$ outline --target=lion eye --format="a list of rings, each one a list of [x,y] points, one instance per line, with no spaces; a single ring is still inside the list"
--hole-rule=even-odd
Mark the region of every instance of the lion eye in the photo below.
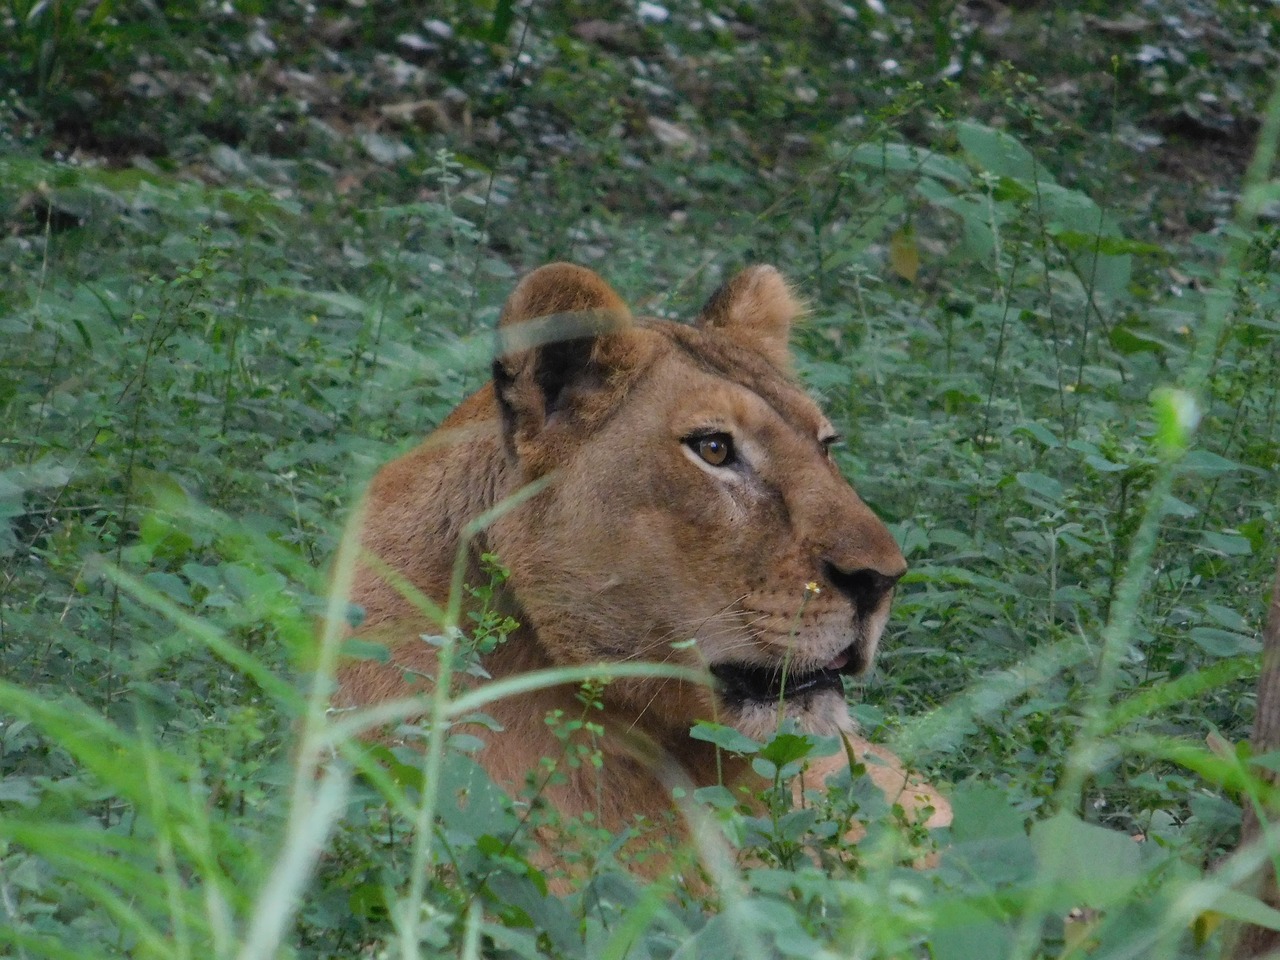
[[[710,465],[715,466],[724,466],[734,461],[734,451],[732,438],[728,434],[722,433],[716,433],[707,435],[691,437],[686,442],[700,458]]]

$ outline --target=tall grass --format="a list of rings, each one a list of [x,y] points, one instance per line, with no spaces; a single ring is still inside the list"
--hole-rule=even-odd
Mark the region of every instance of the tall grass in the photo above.
[[[1256,614],[1275,547],[1280,243],[1271,222],[1280,94],[1272,94],[1234,220],[1186,249],[1139,238],[1119,210],[1052,179],[1047,154],[992,126],[961,119],[930,150],[904,140],[898,129],[928,106],[919,90],[906,90],[866,136],[830,144],[811,170],[740,216],[679,232],[665,219],[587,223],[438,153],[414,186],[432,198],[349,206],[292,178],[307,206],[253,178],[218,189],[167,176],[54,165],[19,149],[0,157],[0,172],[42,220],[3,239],[12,286],[0,288],[7,384],[0,384],[6,438],[0,480],[0,948],[18,957],[531,956],[582,957],[867,957],[1206,956],[1220,949],[1222,917],[1280,929],[1280,915],[1235,885],[1278,849],[1272,840],[1231,853],[1238,797],[1260,796],[1259,768],[1228,742],[1240,738],[1256,662]],[[765,816],[713,791],[681,798],[695,847],[676,856],[707,871],[706,890],[637,880],[625,843],[555,819],[536,794],[504,798],[472,758],[489,703],[546,686],[632,676],[698,678],[664,666],[606,664],[546,671],[460,691],[448,675],[467,662],[462,579],[459,566],[438,642],[443,670],[430,694],[347,713],[327,706],[349,610],[344,594],[357,556],[338,528],[363,479],[485,377],[484,326],[512,280],[480,221],[533,261],[599,246],[631,299],[674,290],[655,309],[676,310],[733,258],[766,253],[819,292],[801,340],[801,372],[850,430],[842,465],[895,529],[912,562],[880,670],[855,708],[864,725],[952,784],[956,825],[931,840],[914,834],[857,771],[794,812],[784,747],[725,740],[775,774]],[[504,189],[534,209],[555,241],[505,226]],[[555,836],[575,889],[560,895],[537,837]],[[724,164],[686,160],[716,206]],[[909,862],[936,843],[938,865],[918,871]],[[528,24],[531,57],[555,44]],[[866,827],[856,850],[843,842],[851,819]],[[395,746],[362,739],[391,725]],[[565,110],[592,92],[563,90]]]

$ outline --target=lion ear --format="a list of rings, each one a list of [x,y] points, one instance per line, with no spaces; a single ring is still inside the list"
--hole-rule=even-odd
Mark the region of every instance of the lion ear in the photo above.
[[[540,432],[553,415],[566,407],[575,393],[602,385],[610,362],[609,343],[618,339],[616,335],[632,327],[631,314],[621,297],[593,270],[567,263],[555,263],[539,268],[521,280],[504,305],[498,323],[496,356],[493,365],[494,387],[503,416],[504,434],[511,450]]]
[[[792,363],[787,341],[792,323],[803,311],[802,305],[778,270],[771,265],[756,265],[743,270],[720,287],[710,298],[696,321],[698,327],[721,330],[759,351],[776,366],[786,371]]]

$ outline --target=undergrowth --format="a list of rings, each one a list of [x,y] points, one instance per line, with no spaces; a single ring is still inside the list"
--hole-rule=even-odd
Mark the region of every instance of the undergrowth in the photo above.
[[[1225,919],[1278,920],[1233,884],[1272,850],[1234,850],[1241,805],[1259,795],[1247,740],[1280,505],[1280,246],[1271,162],[1280,110],[1263,102],[1276,60],[1274,15],[1248,3],[1004,11],[996,25],[953,3],[879,12],[879,4],[520,5],[501,0],[419,13],[397,4],[21,4],[0,17],[0,339],[0,945],[15,956],[901,957],[1208,956],[1221,950]],[[637,844],[557,819],[540,799],[553,765],[534,770],[524,796],[506,798],[474,762],[485,702],[443,688],[424,721],[408,710],[366,718],[326,710],[337,633],[317,638],[345,515],[372,471],[427,432],[484,379],[497,308],[520,272],[557,257],[591,264],[644,312],[682,317],[744,262],[774,261],[811,300],[798,343],[800,373],[846,436],[839,465],[894,531],[910,562],[876,672],[850,692],[863,730],[893,744],[953,797],[954,828],[917,836],[857,772],[790,809],[790,783],[808,752],[836,749],[784,731],[767,745],[712,727],[698,734],[755,759],[766,805],[748,810],[715,789],[686,799],[704,845],[678,854],[707,872],[703,886],[637,880]],[[495,615],[439,638],[465,672],[473,646],[499,642],[511,626]],[[579,716],[557,718],[568,764],[594,762],[591,686]],[[352,735],[374,721],[399,723],[397,746],[363,744]],[[561,863],[541,860],[536,837],[560,837]],[[915,870],[911,861],[936,846],[937,865]]]

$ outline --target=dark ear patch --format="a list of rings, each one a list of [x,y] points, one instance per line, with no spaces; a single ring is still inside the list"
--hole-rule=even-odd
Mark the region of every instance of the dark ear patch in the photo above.
[[[577,337],[547,343],[515,360],[501,356],[494,359],[492,369],[496,397],[502,421],[504,442],[510,454],[516,455],[515,438],[518,432],[527,432],[531,425],[545,426],[546,421],[568,405],[571,393],[587,391],[603,384],[604,377],[593,357],[597,340],[589,337]]]
[[[574,404],[574,396],[584,396],[602,386],[608,380],[608,370],[623,359],[618,348],[631,328],[631,316],[621,298],[595,272],[570,264],[559,263],[542,267],[522,280],[505,303],[497,332],[498,344],[493,369],[494,388],[502,417],[504,441],[511,456],[520,457],[526,445],[537,440],[552,415]]]
[[[539,352],[534,377],[544,397],[545,416],[549,417],[562,408],[565,394],[572,385],[577,384],[588,387],[598,379],[590,364],[595,340],[584,338],[575,338],[546,344]]]

